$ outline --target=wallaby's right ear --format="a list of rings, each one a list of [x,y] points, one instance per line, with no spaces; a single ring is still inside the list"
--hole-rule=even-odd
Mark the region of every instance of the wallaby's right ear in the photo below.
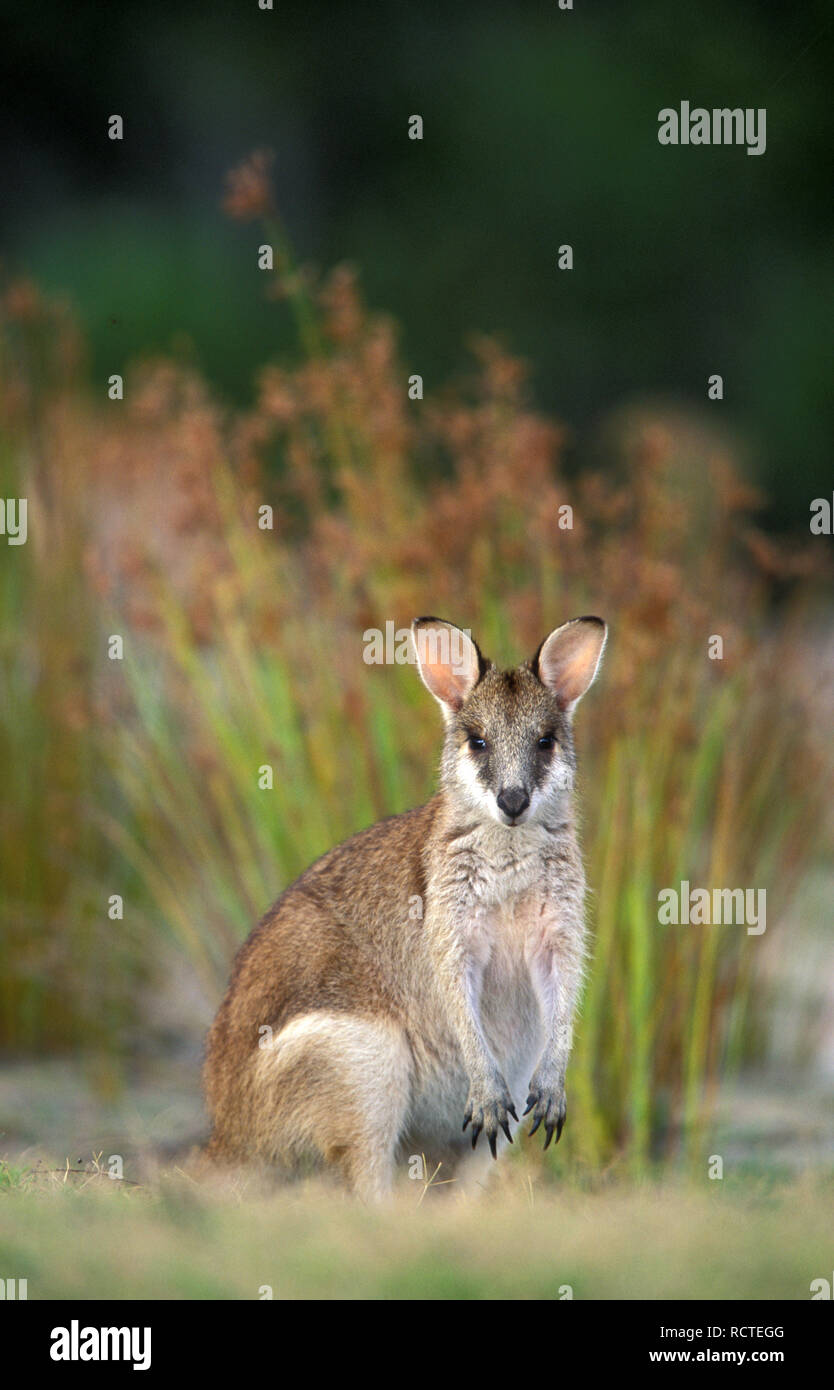
[[[412,633],[420,675],[426,687],[440,704],[446,718],[459,711],[482,675],[486,665],[477,646],[467,633],[447,621],[433,617],[421,617],[412,622]]]
[[[533,670],[539,678],[555,695],[561,708],[570,714],[595,679],[607,638],[606,624],[598,617],[590,616],[571,620],[552,632],[541,645],[533,661]]]

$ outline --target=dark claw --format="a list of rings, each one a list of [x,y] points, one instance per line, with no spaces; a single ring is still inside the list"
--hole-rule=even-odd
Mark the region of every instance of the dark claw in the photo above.
[[[529,1136],[532,1137],[536,1132],[540,1126],[542,1122],[543,1116],[539,1115],[539,1116],[535,1118],[534,1124],[529,1132]]]
[[[511,1102],[507,1107],[508,1112],[511,1117],[518,1123],[518,1117],[514,1106]]]
[[[482,1131],[483,1126],[480,1124],[473,1124],[472,1135],[472,1148],[475,1149],[479,1137]]]
[[[464,1119],[462,1130],[465,1131],[470,1122],[472,1118],[471,1112],[467,1112]]]
[[[547,1150],[551,1142],[554,1132],[555,1126],[551,1124],[546,1124],[546,1137],[544,1145],[544,1149]]]
[[[501,1121],[501,1127],[506,1136],[507,1140],[511,1143],[513,1142],[509,1127],[508,1121],[506,1119]]]
[[[565,1113],[561,1113],[559,1117],[556,1132],[556,1144],[560,1140],[565,1120]]]
[[[527,1096],[526,1108],[523,1113],[525,1117],[533,1108],[536,1103],[537,1099],[536,1095],[532,1094]]]
[[[497,1159],[496,1141],[497,1137],[496,1132],[488,1132],[488,1140],[490,1149],[493,1159]]]

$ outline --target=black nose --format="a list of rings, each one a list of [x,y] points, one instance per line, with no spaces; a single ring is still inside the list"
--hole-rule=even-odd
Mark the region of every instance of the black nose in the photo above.
[[[518,817],[530,804],[530,798],[522,788],[513,788],[501,792],[497,798],[497,803],[500,809],[509,817],[513,819]]]

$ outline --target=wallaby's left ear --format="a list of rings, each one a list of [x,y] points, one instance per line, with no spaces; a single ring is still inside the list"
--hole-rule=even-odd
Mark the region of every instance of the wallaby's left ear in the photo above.
[[[465,631],[442,619],[431,617],[414,618],[412,632],[419,670],[423,682],[439,703],[446,719],[460,710],[483,674],[486,664],[476,644]]]
[[[541,645],[533,660],[533,670],[543,684],[554,693],[562,709],[570,713],[595,679],[607,637],[607,626],[599,617],[589,616],[572,620],[551,632]]]

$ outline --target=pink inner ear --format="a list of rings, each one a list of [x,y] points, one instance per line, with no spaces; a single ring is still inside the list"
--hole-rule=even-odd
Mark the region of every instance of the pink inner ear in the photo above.
[[[437,697],[456,711],[462,707],[467,691],[467,682],[465,678],[455,674],[451,668],[444,664],[424,664],[423,669],[426,682],[429,687]]]
[[[586,692],[593,679],[604,641],[605,629],[601,624],[583,622],[552,634],[546,641],[539,655],[539,678],[553,691],[562,709],[571,706]]]
[[[459,630],[439,625],[434,627],[428,625],[418,629],[415,637],[422,678],[427,687],[435,697],[453,711],[458,712],[477,681],[479,670],[477,649],[468,637]]]

